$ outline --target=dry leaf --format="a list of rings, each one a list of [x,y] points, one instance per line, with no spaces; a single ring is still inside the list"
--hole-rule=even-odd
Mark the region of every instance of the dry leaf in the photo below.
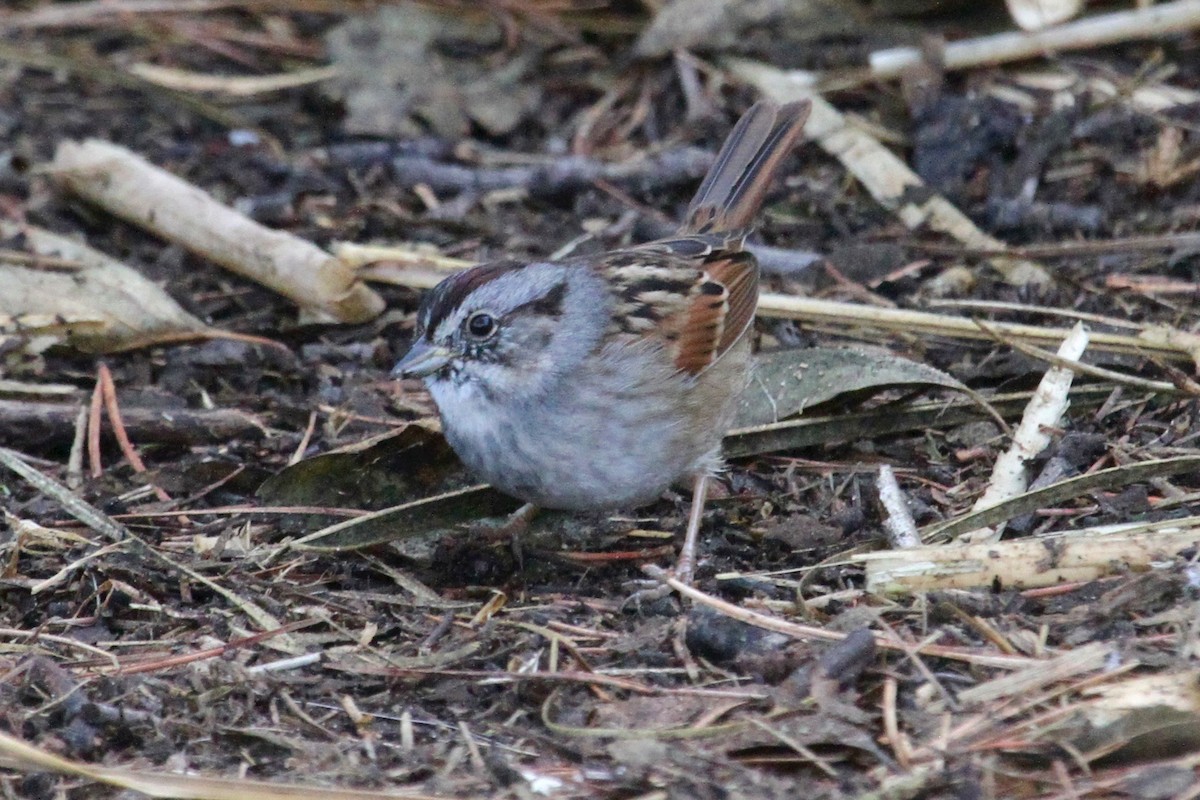
[[[896,386],[928,385],[966,391],[965,386],[955,378],[933,367],[896,356],[885,350],[818,347],[801,349],[789,349],[759,354],[749,386],[742,395],[734,428],[741,428],[773,423],[845,393],[867,389],[880,390]]]
[[[53,336],[55,341],[65,341],[86,352],[107,352],[135,348],[170,335],[207,333],[212,329],[188,313],[155,284],[131,268],[83,244],[39,228],[0,221],[0,233],[8,242],[7,249],[19,249],[60,263],[75,262],[76,269],[45,269],[32,266],[0,263],[0,321],[11,317],[15,331]],[[54,325],[33,325],[36,320],[55,321]],[[80,320],[83,324],[71,325],[69,320]]]
[[[353,18],[333,29],[327,37],[328,50],[340,74],[323,85],[327,92],[346,103],[345,131],[354,134],[387,136],[419,134],[426,125],[442,137],[457,138],[467,134],[471,121],[497,136],[510,131],[537,108],[541,94],[535,82],[524,79],[536,66],[541,49],[526,39],[510,54],[505,50],[503,62],[494,60],[504,49],[504,31],[499,21],[491,16],[439,11],[416,3],[381,7],[374,12]]]
[[[388,433],[351,446],[300,461],[265,481],[258,491],[259,498],[269,505],[306,506],[380,510],[348,520],[316,515],[305,518],[306,526],[332,524],[307,536],[298,543],[309,549],[336,550],[359,548],[391,541],[405,540],[411,557],[420,557],[427,540],[461,524],[513,511],[519,503],[493,489],[473,484],[440,433],[413,424],[396,433]]]

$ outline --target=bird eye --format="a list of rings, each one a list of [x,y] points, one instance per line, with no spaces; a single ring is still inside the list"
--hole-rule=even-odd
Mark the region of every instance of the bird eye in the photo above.
[[[471,315],[468,319],[465,326],[468,333],[473,337],[479,339],[485,339],[495,334],[498,328],[498,325],[495,319],[490,313],[480,311]]]

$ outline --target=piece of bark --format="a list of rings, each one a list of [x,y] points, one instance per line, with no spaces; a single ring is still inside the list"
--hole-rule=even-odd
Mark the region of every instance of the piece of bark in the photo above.
[[[123,423],[129,436],[138,442],[183,445],[221,444],[234,439],[261,439],[265,434],[266,426],[250,414],[232,409],[203,410],[180,408],[152,408],[123,406],[121,410]],[[17,401],[0,399],[0,442],[9,447],[55,444],[69,444],[73,436],[79,404]]]
[[[1079,581],[1090,581],[1122,571],[1151,570],[1156,562],[1168,561],[1194,548],[1200,537],[1195,517],[1147,525],[1133,524],[1070,531],[1066,533],[991,543],[935,545],[852,555],[851,560],[865,565],[868,592],[891,595],[950,589],[991,589],[1020,590]]]

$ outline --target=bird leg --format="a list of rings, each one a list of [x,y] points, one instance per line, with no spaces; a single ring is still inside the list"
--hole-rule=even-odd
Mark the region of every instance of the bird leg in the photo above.
[[[685,538],[674,571],[674,577],[686,584],[691,585],[696,557],[698,537],[707,494],[707,488],[709,476],[705,474],[700,474],[694,478],[692,501]]]
[[[690,586],[693,578],[699,532],[707,493],[708,475],[702,474],[694,478],[692,501],[684,542],[674,568],[670,574],[675,578]],[[649,588],[639,590],[631,594],[622,604],[622,609],[631,606],[640,608],[643,602],[656,602],[670,595],[673,590],[665,583],[658,582]]]
[[[527,532],[530,524],[540,511],[539,507],[531,503],[525,503],[497,524],[476,522],[468,527],[471,534],[490,544],[508,540],[518,571],[524,568],[523,550],[521,540],[522,535]]]

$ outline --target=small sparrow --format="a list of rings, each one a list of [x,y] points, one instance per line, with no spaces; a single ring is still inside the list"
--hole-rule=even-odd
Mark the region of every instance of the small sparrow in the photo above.
[[[737,122],[690,204],[678,236],[605,253],[556,261],[506,261],[484,264],[446,278],[420,304],[412,349],[393,367],[393,377],[422,377],[439,410],[446,438],[468,468],[491,485],[537,508],[589,511],[631,508],[650,503],[680,479],[692,480],[693,498],[686,536],[674,575],[690,584],[708,478],[721,468],[720,445],[748,377],[751,355],[750,330],[758,298],[758,265],[742,245],[779,166],[799,138],[811,104],[758,102]]]

